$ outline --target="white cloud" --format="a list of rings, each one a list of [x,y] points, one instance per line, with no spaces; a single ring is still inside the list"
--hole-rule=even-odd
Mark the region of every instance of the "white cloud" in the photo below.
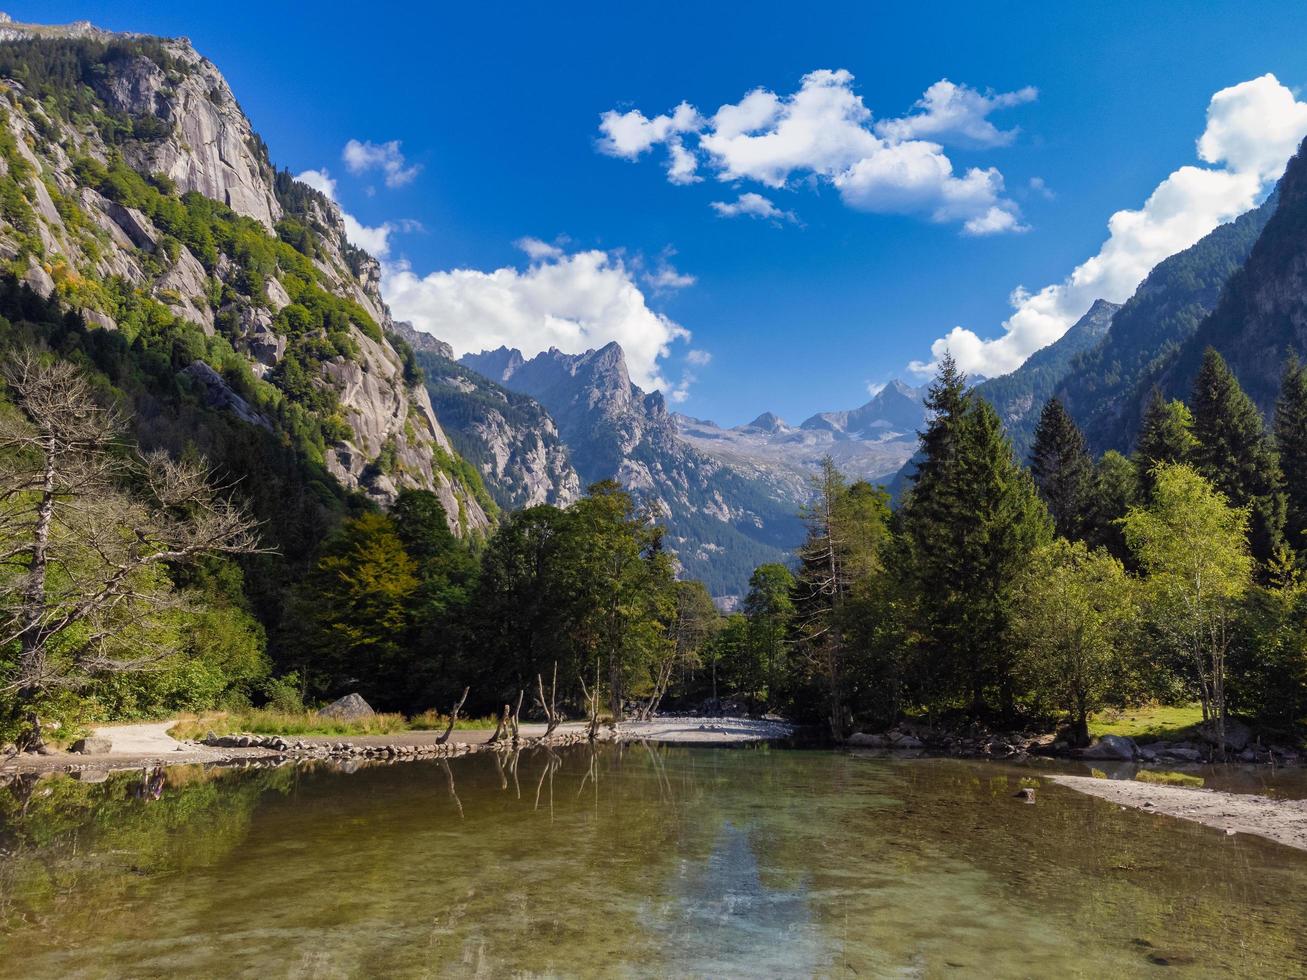
[[[351,174],[360,175],[375,168],[383,172],[385,185],[393,188],[402,186],[414,179],[420,170],[420,165],[408,165],[400,148],[402,142],[394,140],[379,144],[352,139],[347,142],[341,156]]]
[[[689,340],[691,333],[668,317],[650,308],[630,269],[620,256],[599,249],[567,253],[529,238],[520,243],[531,260],[525,270],[507,266],[490,272],[472,269],[456,269],[417,276],[406,263],[389,264],[383,268],[382,292],[396,319],[408,321],[451,344],[458,355],[504,345],[519,348],[527,358],[553,347],[575,353],[616,341],[623,347],[633,382],[647,389],[661,388],[672,401],[685,399],[692,377],[672,385],[661,376],[659,361],[669,355],[672,343]]]
[[[719,216],[726,217],[745,216],[770,220],[778,222],[782,221],[797,222],[797,217],[793,212],[781,210],[768,197],[752,192],[746,192],[739,195],[735,202],[711,201],[710,206]]]
[[[712,359],[712,353],[701,349],[691,349],[686,354],[686,360],[689,364],[700,367],[708,365]]]
[[[681,184],[693,183],[702,179],[696,175],[697,159],[681,142],[680,134],[693,132],[703,124],[698,111],[683,101],[671,114],[662,114],[649,119],[636,109],[621,113],[612,110],[602,113],[600,127],[603,136],[598,142],[599,149],[607,155],[633,160],[657,144],[667,144],[669,153],[668,178],[672,183]]]
[[[690,274],[680,272],[664,259],[653,272],[643,274],[642,278],[649,285],[657,291],[672,291],[682,289],[694,285],[697,281],[696,277]]]
[[[1038,176],[1030,178],[1028,185],[1029,189],[1034,193],[1047,200],[1053,200],[1056,196],[1043,178]]]
[[[869,395],[873,398],[880,394],[887,386],[887,383],[883,382],[866,382],[866,389]]]
[[[945,78],[930,86],[914,107],[919,111],[902,118],[882,120],[874,128],[879,135],[897,141],[926,138],[978,147],[1008,146],[1015,138],[1019,129],[999,130],[987,117],[994,111],[1036,101],[1038,90],[1029,86],[1010,93],[982,93],[965,85],[958,85]]]
[[[410,230],[418,226],[412,221],[385,222],[378,226],[365,226],[351,214],[341,209],[347,241],[366,251],[378,259],[384,259],[389,256],[390,248],[389,236],[396,231]],[[338,205],[336,195],[336,181],[325,169],[303,171],[296,179],[319,191]]]
[[[1198,157],[1212,167],[1182,166],[1162,180],[1139,210],[1119,210],[1108,220],[1108,237],[1097,254],[1076,267],[1066,279],[1033,292],[1019,287],[1010,294],[1014,312],[1003,324],[1003,335],[987,340],[959,325],[931,345],[932,361],[911,363],[910,369],[919,374],[929,374],[945,351],[951,352],[963,370],[992,377],[1013,371],[1033,352],[1055,341],[1100,298],[1115,302],[1125,302],[1152,268],[1166,257],[1186,249],[1219,225],[1252,208],[1280,174],[1307,131],[1307,103],[1300,102],[1271,74],[1218,91],[1208,104],[1206,128],[1197,142]]]
[[[695,181],[702,162],[722,181],[751,181],[775,189],[792,186],[795,181],[809,179],[834,184],[849,207],[877,213],[923,213],[935,222],[961,223],[966,234],[980,235],[1024,230],[1017,204],[1004,195],[1002,174],[992,168],[971,168],[958,175],[943,148],[946,143],[985,147],[1009,144],[1017,130],[999,130],[987,117],[993,112],[1035,99],[1032,87],[1011,93],[984,93],[943,80],[930,87],[909,116],[873,123],[871,112],[853,88],[853,77],[849,71],[820,69],[804,76],[797,92],[782,96],[761,87],[706,117],[685,101],[670,113],[649,118],[638,110],[601,115],[599,149],[610,155],[633,161],[659,144],[668,147],[668,179],[677,184]],[[759,194],[749,192],[733,203],[711,202],[718,214],[776,218],[790,215]],[[764,201],[775,213],[760,211]]]

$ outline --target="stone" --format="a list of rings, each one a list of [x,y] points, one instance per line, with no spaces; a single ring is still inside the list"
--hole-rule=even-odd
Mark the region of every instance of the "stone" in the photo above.
[[[1248,745],[1252,738],[1251,732],[1247,726],[1235,720],[1227,720],[1225,728],[1225,748],[1235,752],[1242,752]],[[1219,747],[1220,740],[1214,728],[1203,730],[1203,739]]]
[[[110,738],[103,736],[88,736],[77,741],[71,746],[71,751],[78,754],[109,754],[112,750],[112,742]]]
[[[375,712],[358,693],[350,693],[318,711],[319,716],[342,720],[351,720],[374,717]],[[348,747],[344,743],[340,743],[340,748]]]
[[[876,748],[881,748],[888,747],[890,743],[888,738],[884,735],[858,732],[851,735],[848,740],[848,744],[852,746]]]
[[[1114,735],[1104,735],[1097,742],[1084,750],[1082,754],[1082,758],[1093,759],[1121,760],[1126,761],[1133,760],[1139,752],[1133,740],[1127,737]]]
[[[1167,749],[1164,754],[1170,757],[1187,761],[1196,762],[1202,760],[1203,754],[1198,749],[1180,746]]]
[[[920,739],[911,735],[900,735],[894,738],[892,747],[898,749],[918,749],[924,747],[924,742]]]

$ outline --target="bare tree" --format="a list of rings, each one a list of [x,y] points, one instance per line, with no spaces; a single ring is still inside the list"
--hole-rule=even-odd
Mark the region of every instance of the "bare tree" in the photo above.
[[[546,698],[542,675],[537,674],[538,690],[538,703],[545,716],[547,725],[545,733],[536,740],[542,741],[550,737],[558,726],[561,720],[561,715],[558,710],[556,702],[557,686],[557,663],[555,660],[551,685],[548,698]]]
[[[218,492],[206,464],[174,461],[163,452],[138,453],[122,441],[127,419],[120,411],[101,405],[87,379],[68,362],[50,362],[31,352],[13,356],[3,376],[19,411],[0,415],[0,649],[16,649],[16,659],[0,668],[0,701],[27,724],[19,743],[34,750],[43,744],[38,706],[52,691],[81,688],[99,676],[145,669],[174,651],[161,617],[183,607],[172,591],[167,569],[214,554],[258,553],[257,524],[245,511]]]
[[[435,744],[439,745],[447,742],[456,724],[460,712],[470,691],[470,687],[465,687],[464,691],[461,697],[451,710],[447,727],[444,733],[435,740]]]

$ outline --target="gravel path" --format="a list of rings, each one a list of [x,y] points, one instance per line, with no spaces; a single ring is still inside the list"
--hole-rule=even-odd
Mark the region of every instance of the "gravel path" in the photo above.
[[[1193,821],[1230,833],[1248,833],[1299,849],[1307,850],[1307,800],[1274,799],[1258,795],[1229,793],[1215,790],[1158,785],[1131,780],[1119,780],[1067,775],[1052,775],[1045,778],[1056,783],[1125,806]]]

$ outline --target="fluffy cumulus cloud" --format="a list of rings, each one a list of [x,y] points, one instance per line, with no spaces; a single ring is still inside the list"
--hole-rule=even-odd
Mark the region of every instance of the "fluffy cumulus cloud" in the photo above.
[[[616,341],[623,347],[633,382],[647,389],[662,389],[674,402],[686,398],[691,375],[674,384],[663,378],[659,363],[670,355],[672,343],[690,340],[689,332],[668,317],[650,308],[636,280],[638,271],[614,253],[597,250],[570,251],[530,238],[518,243],[528,257],[527,268],[505,267],[490,271],[456,269],[419,276],[403,261],[384,266],[382,292],[396,319],[412,321],[415,326],[450,343],[458,354],[505,346],[516,347],[528,358],[552,347],[575,353]]]
[[[352,215],[342,209],[341,213],[344,222],[346,237],[350,243],[381,260],[388,258],[390,251],[390,235],[397,231],[410,230],[418,226],[412,221],[385,222],[377,226],[365,226]],[[338,203],[336,195],[336,181],[326,169],[306,170],[297,176],[298,180],[321,192],[331,200]]]
[[[987,117],[994,112],[1034,101],[1038,95],[1037,89],[1029,86],[1010,93],[983,93],[944,79],[930,86],[914,107],[917,111],[901,118],[883,120],[875,126],[877,134],[899,141],[927,138],[977,147],[991,147],[1011,144],[1018,132],[1017,128],[999,129]]]
[[[380,144],[352,139],[343,148],[342,157],[349,172],[358,176],[373,170],[381,171],[386,186],[394,188],[405,185],[413,180],[420,170],[420,165],[409,165],[401,149],[401,141],[393,140]]]
[[[1118,211],[1109,218],[1107,239],[1096,254],[1075,268],[1066,279],[1033,292],[1020,286],[1010,294],[1014,312],[1003,324],[1003,335],[988,340],[959,325],[931,345],[932,360],[912,362],[911,370],[927,375],[947,350],[964,370],[993,378],[1019,367],[1031,353],[1055,341],[1100,298],[1120,303],[1128,298],[1157,262],[1190,246],[1218,226],[1255,206],[1281,172],[1307,131],[1307,103],[1301,102],[1270,73],[1216,92],[1209,103],[1205,128],[1197,143],[1198,158],[1208,166],[1183,165],[1163,180],[1139,209]]]
[[[701,165],[721,181],[752,182],[778,190],[808,179],[833,184],[848,207],[869,212],[922,214],[939,223],[959,223],[967,234],[982,235],[1025,230],[1017,204],[1005,195],[1002,175],[995,168],[971,168],[957,172],[944,146],[993,147],[1011,142],[1017,130],[997,128],[988,118],[992,113],[1034,100],[1036,93],[1031,87],[1010,93],[985,93],[944,80],[932,85],[907,116],[874,121],[848,71],[822,69],[803,76],[798,90],[785,96],[760,87],[706,117],[686,101],[669,113],[648,117],[637,109],[601,115],[599,150],[632,161],[661,144],[667,148],[668,179],[677,184],[698,180]],[[793,217],[759,194],[747,192],[734,202],[713,201],[710,206],[724,216]]]
[[[743,216],[768,220],[778,224],[783,221],[797,222],[797,216],[791,211],[785,211],[776,206],[772,200],[756,192],[743,192],[733,202],[719,201],[710,202],[710,207],[720,216],[729,218]]]

